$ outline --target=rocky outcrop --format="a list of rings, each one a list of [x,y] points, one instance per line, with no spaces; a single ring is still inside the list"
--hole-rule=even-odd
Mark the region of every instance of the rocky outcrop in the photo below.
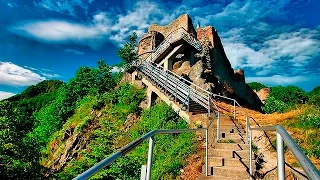
[[[270,93],[270,88],[262,88],[260,91],[256,92],[256,93],[263,104],[265,104],[266,100]]]
[[[262,104],[259,98],[253,90],[245,83],[244,78],[240,78],[244,72],[239,71],[235,74],[233,69],[226,55],[219,36],[215,30],[214,32],[215,40],[214,47],[211,53],[211,58],[212,74],[218,81],[219,86],[223,88],[218,89],[223,95],[237,99],[239,103],[251,108],[258,110],[261,110],[261,106]]]

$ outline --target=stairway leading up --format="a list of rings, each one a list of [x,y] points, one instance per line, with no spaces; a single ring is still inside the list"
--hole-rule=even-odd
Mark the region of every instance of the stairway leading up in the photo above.
[[[198,179],[249,179],[249,146],[247,141],[245,138],[245,129],[237,122],[226,115],[221,115],[220,128],[220,135],[221,139],[217,142],[212,139],[211,147],[209,149],[209,176],[205,176],[205,174]],[[150,84],[158,89],[173,102],[180,105],[182,110],[195,114],[214,113],[218,110],[212,100],[212,93],[207,91],[191,82],[152,62],[152,59],[148,59],[135,64],[135,66],[139,76],[144,78],[151,82]],[[156,52],[165,52],[162,50],[169,45],[167,43],[163,43]],[[153,57],[159,56],[158,53],[154,53]],[[165,42],[172,41],[170,40],[165,40]],[[211,130],[215,132],[217,130]]]

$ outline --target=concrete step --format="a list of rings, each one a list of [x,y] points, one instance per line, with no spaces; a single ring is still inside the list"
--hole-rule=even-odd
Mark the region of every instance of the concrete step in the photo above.
[[[217,157],[232,158],[245,159],[249,159],[250,155],[249,154],[249,150],[236,150],[220,149],[209,149],[209,153],[210,157]]]
[[[246,138],[242,138],[238,135],[239,136],[235,135],[234,137],[224,138],[220,138],[218,142],[223,143],[241,143],[245,144],[247,143],[245,139]]]
[[[238,132],[232,133],[226,133],[222,132],[221,134],[220,132],[220,137],[223,138],[238,137],[246,138],[246,133],[236,133]]]
[[[235,167],[244,168],[244,170],[249,169],[249,159],[244,159],[232,158],[214,157],[210,157],[209,160],[209,166],[218,167],[223,167],[221,166],[228,167]],[[255,166],[255,162],[253,160],[252,164],[254,168]]]
[[[200,180],[241,180],[243,179],[229,178],[221,176],[214,175],[212,176],[203,176],[205,175],[201,176],[201,177],[197,179]]]
[[[224,177],[224,179],[228,178],[237,179],[249,179],[250,177],[249,173],[241,168],[227,167],[213,167],[213,172],[210,172],[209,170],[209,174],[212,173],[212,175],[219,177]],[[210,170],[212,170],[211,167]]]
[[[245,133],[245,129],[240,129],[232,127],[220,127],[220,132],[223,133]],[[214,128],[216,129],[215,125]]]
[[[245,133],[243,136],[243,133],[220,133],[220,138],[233,139],[234,138],[238,139],[236,138],[241,138],[245,139],[246,137]]]
[[[212,148],[219,149],[223,149],[238,150],[249,150],[249,144],[233,143],[216,143],[212,146],[215,146]]]
[[[239,129],[245,129],[240,126],[238,126],[234,124],[220,124],[220,128],[223,128],[221,129],[226,128]]]

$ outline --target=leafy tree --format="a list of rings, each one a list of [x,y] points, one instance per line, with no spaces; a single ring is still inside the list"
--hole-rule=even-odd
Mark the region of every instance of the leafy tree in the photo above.
[[[320,107],[320,86],[316,86],[318,87],[315,87],[312,91],[308,93],[309,97],[309,98],[308,104],[310,104]]]
[[[320,86],[315,87],[311,92],[309,92],[310,97],[311,96],[316,95],[320,95]]]
[[[250,89],[252,89],[256,91],[260,91],[262,88],[266,88],[268,87],[263,84],[258,82],[251,82],[247,84],[252,88]]]
[[[118,56],[124,61],[119,65],[123,65],[128,64],[132,62],[137,60],[138,59],[137,52],[137,36],[135,32],[130,35],[129,36],[129,40],[125,43],[123,47],[118,50]]]

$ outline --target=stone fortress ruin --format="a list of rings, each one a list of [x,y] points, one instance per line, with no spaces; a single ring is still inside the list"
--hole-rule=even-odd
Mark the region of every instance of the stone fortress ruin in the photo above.
[[[233,69],[226,55],[220,38],[215,28],[211,26],[194,28],[191,18],[186,14],[179,17],[166,26],[162,26],[155,24],[151,25],[148,29],[148,32],[142,36],[138,43],[138,52],[139,58],[143,61],[150,61],[186,79],[210,92],[236,99],[239,103],[252,109],[261,110],[262,102],[254,91],[246,84],[245,79],[244,71],[240,69],[236,70]],[[179,32],[183,32],[187,40],[180,40],[174,41],[171,39],[178,39]],[[165,43],[169,44],[164,48],[159,47],[165,45]],[[197,43],[201,43],[201,48],[198,48]]]

